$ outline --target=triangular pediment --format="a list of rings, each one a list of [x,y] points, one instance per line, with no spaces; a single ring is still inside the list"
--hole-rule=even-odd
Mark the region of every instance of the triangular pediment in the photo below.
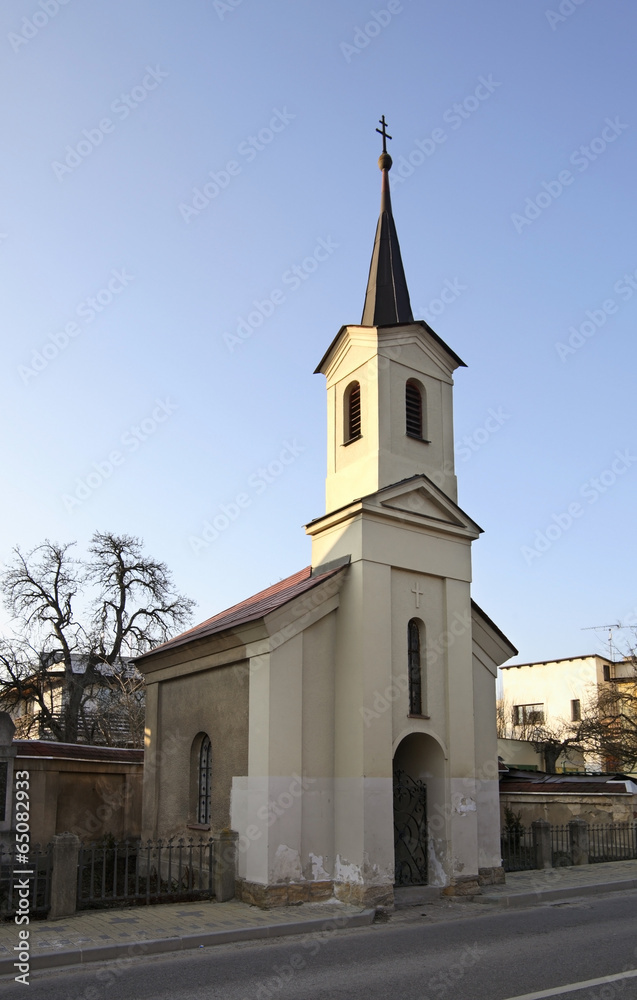
[[[394,511],[398,514],[431,526],[437,526],[446,531],[456,531],[476,537],[483,531],[472,519],[425,475],[418,475],[407,480],[381,490],[364,500],[388,511]]]
[[[446,521],[460,526],[463,522],[451,511],[436,498],[427,493],[423,487],[410,491],[382,502],[382,506],[437,519]]]

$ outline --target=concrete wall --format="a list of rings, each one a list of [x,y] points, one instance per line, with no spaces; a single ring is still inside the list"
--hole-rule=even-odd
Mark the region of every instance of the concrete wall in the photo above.
[[[147,769],[143,837],[196,837],[205,831],[197,823],[199,749],[203,734],[209,735],[212,747],[211,816],[210,830],[219,831],[230,826],[230,800],[233,775],[247,773],[248,745],[248,698],[250,669],[248,661],[242,660],[212,669],[202,669],[192,674],[165,678],[161,684],[155,683],[152,675],[148,678],[147,701]]]
[[[29,771],[31,839],[33,843],[47,844],[55,834],[69,832],[77,834],[83,842],[88,842],[110,834],[116,839],[137,838],[141,832],[141,816],[143,763],[128,764],[113,762],[39,757],[17,756],[15,760],[15,771]]]

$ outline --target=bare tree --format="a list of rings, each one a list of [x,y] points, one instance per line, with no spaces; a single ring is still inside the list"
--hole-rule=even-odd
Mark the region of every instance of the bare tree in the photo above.
[[[140,538],[97,531],[92,537],[88,556],[84,561],[72,557],[72,544],[61,545],[48,540],[26,554],[16,547],[14,560],[0,581],[0,590],[13,617],[13,635],[0,640],[0,707],[15,714],[19,706],[29,705],[56,740],[76,743],[80,729],[97,731],[108,727],[108,712],[104,713],[104,690],[119,691],[122,704],[139,702],[139,679],[127,662],[189,623],[194,602],[174,591],[171,575],[165,564],[144,555]],[[84,599],[84,607],[78,613],[75,606]]]
[[[637,680],[626,679],[619,682],[607,682],[600,686],[596,699],[589,702],[578,725],[580,740],[588,753],[595,754],[601,759],[606,771],[637,770]]]

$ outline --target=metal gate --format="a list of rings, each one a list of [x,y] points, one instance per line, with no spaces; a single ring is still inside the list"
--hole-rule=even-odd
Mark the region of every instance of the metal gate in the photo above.
[[[393,781],[395,864],[395,886],[427,885],[428,876],[426,786],[423,781],[413,779],[402,770],[395,770]]]

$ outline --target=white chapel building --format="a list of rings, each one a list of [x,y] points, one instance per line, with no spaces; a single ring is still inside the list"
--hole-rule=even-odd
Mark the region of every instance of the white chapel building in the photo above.
[[[474,894],[482,884],[504,880],[500,850],[495,684],[497,668],[517,651],[471,598],[471,545],[482,529],[457,505],[452,410],[453,372],[464,363],[425,322],[413,319],[390,200],[390,156],[384,151],[379,160],[382,177],[381,207],[361,323],[341,327],[317,367],[327,386],[327,457],[326,512],[305,526],[313,547],[310,566],[151,651],[136,661],[147,681],[146,756],[142,837],[187,837],[230,829],[237,832],[237,897],[261,905],[330,898],[368,905],[392,905],[395,886],[431,884],[450,894]]]

